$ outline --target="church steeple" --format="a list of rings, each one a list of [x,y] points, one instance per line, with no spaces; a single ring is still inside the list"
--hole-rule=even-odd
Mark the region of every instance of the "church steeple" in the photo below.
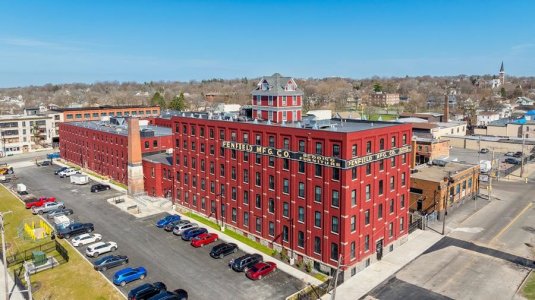
[[[500,73],[504,73],[504,68],[503,61],[502,61],[500,69]]]
[[[503,86],[505,83],[505,73],[504,68],[503,61],[502,61],[499,74],[500,85]]]

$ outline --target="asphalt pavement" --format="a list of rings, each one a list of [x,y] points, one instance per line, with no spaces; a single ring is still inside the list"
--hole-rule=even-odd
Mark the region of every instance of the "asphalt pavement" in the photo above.
[[[190,244],[154,225],[157,219],[161,218],[164,214],[139,219],[122,211],[106,202],[106,200],[122,193],[111,190],[99,193],[89,193],[90,185],[80,186],[71,185],[68,178],[62,179],[52,173],[56,167],[37,167],[32,166],[17,169],[18,181],[27,185],[29,191],[37,196],[54,196],[60,201],[64,201],[66,206],[74,209],[74,218],[81,222],[92,222],[95,227],[95,232],[103,235],[103,241],[116,241],[119,249],[114,253],[127,255],[130,260],[129,267],[144,266],[148,271],[148,276],[143,280],[132,282],[120,290],[126,293],[133,287],[146,282],[163,281],[169,289],[187,289],[191,299],[283,299],[304,287],[303,282],[279,270],[273,274],[259,281],[251,281],[242,273],[237,273],[228,268],[227,264],[233,258],[243,255],[241,251],[221,259],[213,259],[209,256],[210,246],[195,249]],[[120,268],[116,268],[103,273],[109,278]],[[78,250],[84,253],[86,247],[82,247]]]

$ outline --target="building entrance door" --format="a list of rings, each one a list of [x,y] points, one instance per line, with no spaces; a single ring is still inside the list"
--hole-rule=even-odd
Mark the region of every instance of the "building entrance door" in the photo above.
[[[383,239],[376,241],[376,250],[377,260],[381,260],[383,255]]]

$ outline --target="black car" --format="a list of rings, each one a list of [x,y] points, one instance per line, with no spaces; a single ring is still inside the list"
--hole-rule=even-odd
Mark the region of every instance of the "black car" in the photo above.
[[[95,226],[91,223],[74,223],[69,225],[64,228],[57,230],[56,234],[58,238],[69,238],[72,236],[78,235],[84,233],[89,233],[93,231]]]
[[[156,282],[152,284],[148,283],[146,283],[138,286],[131,290],[128,294],[128,300],[138,300],[149,299],[149,298],[158,294],[163,291],[166,291],[167,289],[165,284],[161,282]]]
[[[45,161],[38,162],[37,165],[38,166],[51,166],[52,164],[49,160],[45,160]]]
[[[152,297],[148,298],[148,300],[187,300],[188,298],[188,294],[185,290],[181,289],[177,289],[172,292],[168,291],[162,291],[158,294]]]
[[[56,175],[60,174],[59,173],[68,169],[68,167],[62,167],[58,169],[53,173]]]
[[[518,151],[519,152],[515,152],[513,155],[513,157],[517,158],[521,158],[523,156],[522,152]]]
[[[261,255],[257,254],[247,254],[243,256],[242,256],[231,261],[229,265],[233,270],[238,272],[242,272],[256,264],[263,261],[263,257]]]
[[[214,258],[222,258],[232,253],[236,253],[238,251],[238,247],[236,244],[232,243],[221,243],[215,246],[214,246],[210,252],[210,256]]]
[[[91,186],[91,192],[98,192],[108,190],[112,188],[108,185],[102,184],[95,184]]]
[[[514,158],[507,158],[506,157],[505,162],[510,164],[517,165],[521,163],[520,161]]]
[[[108,255],[110,256],[105,256],[100,258],[93,262],[94,266],[94,269],[98,271],[104,271],[108,269],[110,269],[114,267],[127,264],[129,261],[128,257],[123,255]]]

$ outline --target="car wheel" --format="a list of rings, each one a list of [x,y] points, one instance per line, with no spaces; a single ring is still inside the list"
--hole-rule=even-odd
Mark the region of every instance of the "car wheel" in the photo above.
[[[39,211],[38,214],[41,215],[43,214],[43,211]]]
[[[218,241],[218,238],[217,238],[213,241],[216,242]]]
[[[116,247],[112,247],[111,250],[113,252],[117,250],[117,248]]]
[[[258,280],[261,280],[262,279],[262,275],[259,275],[258,278]]]
[[[126,284],[126,283],[127,282],[123,281],[120,283],[121,284],[119,285],[124,287]]]
[[[98,254],[97,252],[93,254],[94,259],[95,258],[99,256],[99,252]]]
[[[103,267],[102,266],[101,271],[106,271],[107,269],[107,267]]]
[[[219,257],[221,259],[225,256],[222,254],[220,254]]]
[[[204,247],[204,244],[201,244],[200,247]]]
[[[237,253],[237,249],[238,250],[236,247],[233,251],[233,253]]]
[[[91,230],[93,229],[89,228],[87,229],[87,233],[89,233],[93,231]]]
[[[141,274],[140,279],[144,279],[145,277],[145,275],[142,275]]]
[[[111,188],[112,187],[107,187],[106,190],[110,190]]]
[[[120,264],[124,265],[128,262],[126,261],[122,261],[122,263]]]
[[[69,239],[70,237],[70,235],[68,234],[64,236],[66,237],[64,238]]]

